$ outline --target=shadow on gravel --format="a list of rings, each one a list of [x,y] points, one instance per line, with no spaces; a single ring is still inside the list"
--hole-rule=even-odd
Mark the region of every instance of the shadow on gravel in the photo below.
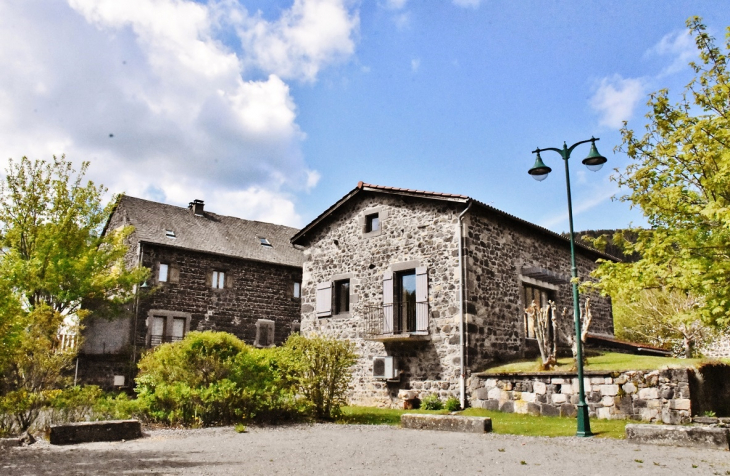
[[[184,453],[121,449],[100,451],[96,450],[74,449],[62,451],[47,449],[17,448],[0,454],[0,474],[27,475],[43,475],[76,474],[91,475],[126,474],[137,475],[173,471],[188,468],[216,466],[227,463],[218,461],[214,462],[190,461],[190,454]]]

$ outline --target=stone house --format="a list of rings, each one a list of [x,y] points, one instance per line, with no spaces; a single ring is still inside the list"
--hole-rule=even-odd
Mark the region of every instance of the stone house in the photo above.
[[[572,308],[569,241],[560,235],[496,209],[467,196],[419,191],[359,183],[356,187],[292,237],[293,244],[304,248],[301,331],[305,335],[319,334],[353,341],[359,354],[350,395],[352,403],[386,406],[403,406],[403,401],[436,393],[443,398],[453,396],[466,399],[466,379],[496,360],[535,355],[537,347],[531,323],[525,317],[524,309],[533,299],[542,304],[551,298],[560,307]],[[593,296],[591,332],[612,337],[613,325],[610,299]],[[594,269],[596,259],[611,257],[577,243],[578,275],[584,278]]]
[[[143,351],[165,342],[180,340],[190,330],[213,330],[230,332],[251,345],[270,346],[282,343],[293,330],[298,330],[303,254],[290,240],[297,230],[290,227],[220,215],[204,210],[204,201],[194,200],[187,209],[128,196],[122,196],[107,224],[106,230],[131,225],[135,229],[128,239],[127,264],[131,266],[139,263],[150,270],[150,278],[137,291],[137,300],[131,304],[123,316],[112,319],[97,314],[85,321],[84,341],[80,350],[78,376],[81,381],[108,388],[128,385],[135,374],[136,362]]]

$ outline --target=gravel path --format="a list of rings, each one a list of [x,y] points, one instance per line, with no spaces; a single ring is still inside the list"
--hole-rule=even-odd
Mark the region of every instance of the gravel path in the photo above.
[[[184,474],[209,475],[232,474],[283,474],[328,475],[332,474],[415,475],[461,474],[466,475],[632,475],[730,475],[730,451],[634,445],[622,440],[526,437],[490,434],[482,435],[400,429],[395,427],[323,424],[274,427],[250,427],[247,433],[238,434],[231,427],[194,430],[151,430],[144,439],[125,442],[84,444],[69,446],[52,446],[44,441],[25,448],[16,448],[0,453],[0,475],[145,474]]]

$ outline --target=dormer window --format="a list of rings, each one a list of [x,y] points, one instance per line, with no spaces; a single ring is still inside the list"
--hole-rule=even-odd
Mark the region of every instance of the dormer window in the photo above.
[[[267,238],[259,237],[259,239],[261,246],[268,247],[272,247],[272,245]]]
[[[165,231],[166,237],[174,239],[176,238],[175,232],[172,230],[168,229],[166,230]]]

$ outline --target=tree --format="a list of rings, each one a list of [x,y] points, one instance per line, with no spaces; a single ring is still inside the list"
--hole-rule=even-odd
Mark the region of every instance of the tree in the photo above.
[[[19,428],[26,430],[48,398],[48,392],[63,385],[62,372],[72,363],[75,349],[57,349],[57,335],[62,325],[70,319],[80,324],[89,313],[89,303],[121,304],[132,298],[132,287],[147,275],[143,268],[126,269],[124,258],[127,251],[124,238],[131,232],[131,228],[102,232],[115,202],[102,206],[102,198],[107,189],[92,182],[82,183],[89,163],[84,163],[78,174],[64,157],[51,161],[31,161],[24,157],[20,162],[9,161],[4,183],[0,183],[0,325],[0,407],[13,414]]]
[[[701,299],[680,291],[664,291],[657,289],[642,290],[632,301],[619,300],[614,302],[614,319],[617,337],[634,342],[640,342],[670,350],[677,356],[688,358],[697,356],[697,349],[710,342],[716,337],[717,331],[709,327],[695,317],[693,310],[702,305]]]
[[[669,294],[678,293],[699,299],[701,304],[688,309],[685,314],[715,325],[730,324],[730,166],[730,80],[727,65],[727,51],[730,47],[730,28],[724,51],[717,47],[699,17],[692,17],[686,23],[695,40],[701,61],[690,63],[696,74],[676,104],[670,102],[669,91],[664,89],[650,95],[647,132],[639,136],[625,123],[621,131],[623,144],[617,149],[626,153],[632,162],[625,171],[612,178],[630,191],[619,199],[641,209],[649,222],[650,229],[632,229],[636,236],[631,238],[621,231],[613,237],[630,254],[636,254],[641,258],[633,263],[618,263],[602,262],[593,275],[599,279],[601,292],[632,303],[645,289],[655,289]]]

